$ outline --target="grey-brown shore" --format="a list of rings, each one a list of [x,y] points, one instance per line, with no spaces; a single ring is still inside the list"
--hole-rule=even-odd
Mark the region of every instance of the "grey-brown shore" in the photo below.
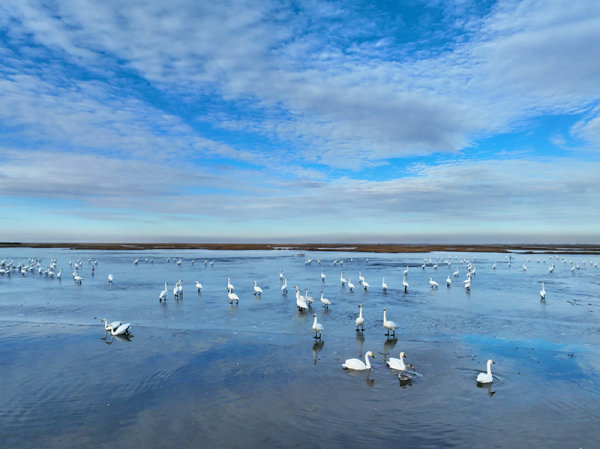
[[[527,254],[539,253],[548,254],[600,254],[600,245],[578,244],[565,244],[561,245],[549,244],[406,244],[365,244],[345,243],[341,244],[319,243],[294,244],[276,243],[62,243],[18,242],[0,242],[0,247],[59,248],[66,248],[74,250],[195,250],[199,249],[210,250],[289,250],[302,252],[307,251],[319,251],[323,252],[332,251],[386,253],[417,253],[440,252],[495,252],[500,253],[521,252]]]

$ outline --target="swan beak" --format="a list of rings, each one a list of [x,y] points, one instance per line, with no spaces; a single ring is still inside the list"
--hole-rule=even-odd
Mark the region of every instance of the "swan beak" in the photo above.
[[[496,364],[494,363],[496,362],[492,361],[493,364]]]

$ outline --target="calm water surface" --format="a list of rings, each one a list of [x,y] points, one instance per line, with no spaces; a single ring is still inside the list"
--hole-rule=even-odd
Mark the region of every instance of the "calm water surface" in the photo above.
[[[142,252],[3,249],[0,258],[28,264],[29,258],[40,258],[44,270],[54,257],[63,271],[62,281],[32,272],[0,277],[0,447],[9,448],[329,447],[364,448],[396,447],[435,448],[508,447],[597,448],[597,430],[600,424],[599,270],[589,263],[598,256],[559,256],[515,254],[510,267],[504,253],[441,253],[388,255],[353,253],[314,253],[296,257],[292,251],[148,251]],[[401,386],[396,373],[385,366],[385,359],[398,356],[402,350],[418,372],[411,383]],[[131,322],[133,336],[130,341],[105,334],[100,318]],[[346,358],[363,357],[368,350],[376,354],[369,372],[348,373],[340,367]],[[294,286],[308,289],[315,302],[311,312],[300,314],[295,305]],[[475,380],[490,358],[494,360],[494,384],[482,387]],[[386,338],[382,322],[382,307],[399,327],[394,338]],[[470,293],[462,287],[467,271],[465,258],[477,267]],[[314,343],[312,328],[313,312],[324,326],[321,342]],[[82,285],[73,282],[71,264],[82,258]],[[229,276],[241,301],[230,306],[226,286]],[[364,307],[365,333],[355,332],[359,303]],[[172,288],[183,278],[184,298],[174,300]],[[357,286],[352,293],[339,282],[341,272]],[[281,294],[280,270],[288,279],[289,294]],[[321,289],[333,304],[327,311],[319,303]],[[165,282],[169,282],[167,302],[157,301]],[[366,292],[358,283],[359,270],[371,286]],[[402,274],[408,265],[408,293],[402,290]],[[538,298],[542,281],[548,294],[545,303]],[[253,296],[254,280],[263,290],[262,298]],[[437,290],[429,288],[429,277],[440,283]],[[193,285],[196,280],[204,285],[200,294]],[[90,258],[98,261],[92,276]],[[547,268],[552,261],[557,266],[552,274]],[[390,288],[382,292],[382,276]],[[571,272],[570,260],[581,267]],[[173,262],[173,257],[182,257],[181,266]],[[321,283],[321,269],[328,277]],[[453,284],[445,286],[449,274]]]

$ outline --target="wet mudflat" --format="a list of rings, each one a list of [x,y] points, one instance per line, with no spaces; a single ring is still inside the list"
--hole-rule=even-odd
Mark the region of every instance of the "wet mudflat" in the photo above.
[[[61,280],[33,272],[0,276],[0,441],[3,447],[27,448],[114,447],[390,447],[595,447],[600,419],[599,298],[600,270],[591,263],[595,256],[558,256],[513,254],[510,268],[505,254],[480,253],[373,254],[369,253],[310,253],[297,257],[293,251],[140,251],[74,251],[59,249],[5,248],[0,258],[27,265],[30,258],[40,258],[44,270],[53,257],[63,272]],[[403,384],[384,361],[404,351],[416,370],[411,383]],[[348,358],[363,357],[368,350],[375,354],[371,371],[348,373],[340,365]],[[128,340],[105,333],[100,318],[130,322],[133,337]],[[301,314],[296,307],[294,285],[316,299],[310,311]],[[383,307],[398,326],[395,338],[386,337],[382,322]],[[491,358],[494,383],[478,387],[476,379]],[[313,312],[325,328],[320,342],[312,338]],[[476,269],[470,292],[464,289],[468,259]],[[364,307],[365,332],[355,332],[359,303]],[[72,282],[73,264],[81,258],[81,285]],[[241,301],[231,305],[227,296],[227,277]],[[172,289],[181,278],[184,296],[175,300]],[[341,271],[356,286],[352,292],[340,282]],[[281,293],[280,270],[288,280],[288,294]],[[166,281],[169,285],[167,302],[157,301]],[[332,303],[327,311],[319,301],[321,290]],[[402,289],[402,276],[408,266],[408,292]],[[254,297],[253,280],[263,289],[262,297]],[[359,271],[370,285],[366,291],[359,284]],[[547,294],[545,303],[539,300],[543,281]],[[438,289],[430,288],[429,277],[438,282]],[[201,294],[194,285],[195,280],[203,284]],[[382,292],[382,277],[389,287]]]

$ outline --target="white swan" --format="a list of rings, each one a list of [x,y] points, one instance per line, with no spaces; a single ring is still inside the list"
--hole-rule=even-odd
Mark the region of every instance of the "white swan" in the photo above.
[[[320,301],[324,304],[324,307],[328,309],[328,306],[332,304],[331,303],[329,299],[325,298],[324,297],[324,292],[322,291],[320,291],[321,295]]]
[[[178,297],[179,295],[179,281],[175,286],[173,290],[173,293],[175,297]]]
[[[165,289],[160,293],[159,297],[159,301],[162,302],[162,300],[165,300],[166,302],[167,296],[167,287],[168,283],[165,283]]]
[[[385,279],[383,276],[382,281],[382,287],[383,291],[387,291],[388,286],[387,285],[385,281]]]
[[[129,334],[129,331],[130,323],[120,325],[117,329],[111,329],[111,335],[116,336],[116,335],[120,335]]]
[[[321,273],[321,278],[322,282],[324,282],[326,278],[326,276],[322,270]]]
[[[281,269],[280,272],[279,277],[280,281],[283,281],[284,277],[283,272]]]
[[[459,275],[459,269],[457,266],[457,270],[453,273],[453,276],[458,277]]]
[[[314,304],[314,298],[308,295],[308,289],[306,288],[304,289],[305,293],[305,298],[307,305],[309,305],[310,306],[313,302]]]
[[[109,274],[108,277],[108,282],[111,283],[113,282],[113,278],[114,279],[112,274]]]
[[[359,331],[359,327],[361,327],[360,331],[364,331],[364,327],[363,327],[365,319],[364,318],[362,312],[362,305],[359,304],[359,317],[355,320],[357,328],[356,331]]]
[[[195,285],[196,287],[198,292],[200,292],[203,287],[202,288],[202,284],[197,281],[195,281]]]
[[[316,314],[313,314],[314,318],[314,322],[312,326],[313,331],[315,332],[315,336],[313,338],[317,339],[321,339],[321,334],[324,329],[323,325],[317,322],[317,318]]]
[[[300,312],[303,312],[303,310],[307,310],[308,306],[304,297],[300,295],[300,291],[297,286],[295,286],[296,292],[296,300],[297,306]]]
[[[239,304],[239,297],[234,293],[233,293],[231,289],[228,289],[228,296],[230,300],[230,304],[232,304],[234,300],[235,302],[236,300],[236,304]]]
[[[254,282],[254,295],[257,295],[261,296],[262,294],[262,290],[261,288],[257,286],[257,282],[255,280]]]
[[[82,277],[77,274],[74,277],[75,282],[76,282],[80,284],[82,283]]]
[[[350,291],[353,291],[354,287],[354,285],[355,284],[351,283],[351,279],[349,277],[348,280],[348,284],[347,282]]]
[[[342,286],[344,286],[346,282],[345,278],[343,276],[343,272],[342,270],[340,277],[340,281]]]
[[[408,275],[409,267],[407,265],[406,271],[405,269],[403,273],[405,277],[406,276]]]
[[[360,360],[356,358],[346,360],[342,367],[346,369],[355,370],[364,370],[371,369],[371,365],[370,362],[369,357],[375,357],[371,351],[368,351],[365,355],[365,361],[364,363]]]
[[[449,274],[446,281],[447,282],[447,286],[451,286],[451,280]]]
[[[494,360],[489,359],[487,363],[487,373],[480,373],[477,378],[477,382],[480,383],[489,383],[493,382],[493,377],[491,373],[491,364],[495,364]]]
[[[409,286],[409,285],[406,281],[404,275],[403,278],[403,283],[404,291],[407,292],[407,290]]]
[[[284,284],[285,285],[282,285],[281,289],[282,293],[286,293],[288,292],[287,287],[287,281],[290,280],[286,278]]]
[[[432,280],[432,278],[429,278],[429,283],[432,289],[433,288],[438,288],[438,284],[437,282]]]
[[[387,364],[391,369],[399,370],[402,371],[406,371],[407,367],[404,362],[403,358],[407,356],[405,354],[404,352],[400,352],[400,357],[399,359],[395,358],[390,358]]]
[[[543,282],[542,285],[542,290],[540,291],[540,295],[542,300],[545,300],[546,292],[545,287]]]
[[[122,323],[118,321],[117,321],[110,323],[104,318],[100,321],[102,322],[106,322],[104,326],[106,331],[112,331],[113,329],[117,329]]]
[[[359,278],[359,283],[362,283],[364,281],[364,277],[362,275],[360,271],[359,270],[359,275],[358,280]]]
[[[63,271],[62,267],[56,275],[56,277],[59,281],[62,277],[62,269]]]
[[[383,308],[383,323],[384,327],[388,330],[387,335],[388,337],[389,335],[389,331],[393,332],[392,336],[395,336],[395,329],[399,328],[398,327],[393,321],[388,321],[386,318],[386,310],[387,309]]]
[[[363,280],[362,284],[365,291],[370,287],[369,283],[363,278]]]

